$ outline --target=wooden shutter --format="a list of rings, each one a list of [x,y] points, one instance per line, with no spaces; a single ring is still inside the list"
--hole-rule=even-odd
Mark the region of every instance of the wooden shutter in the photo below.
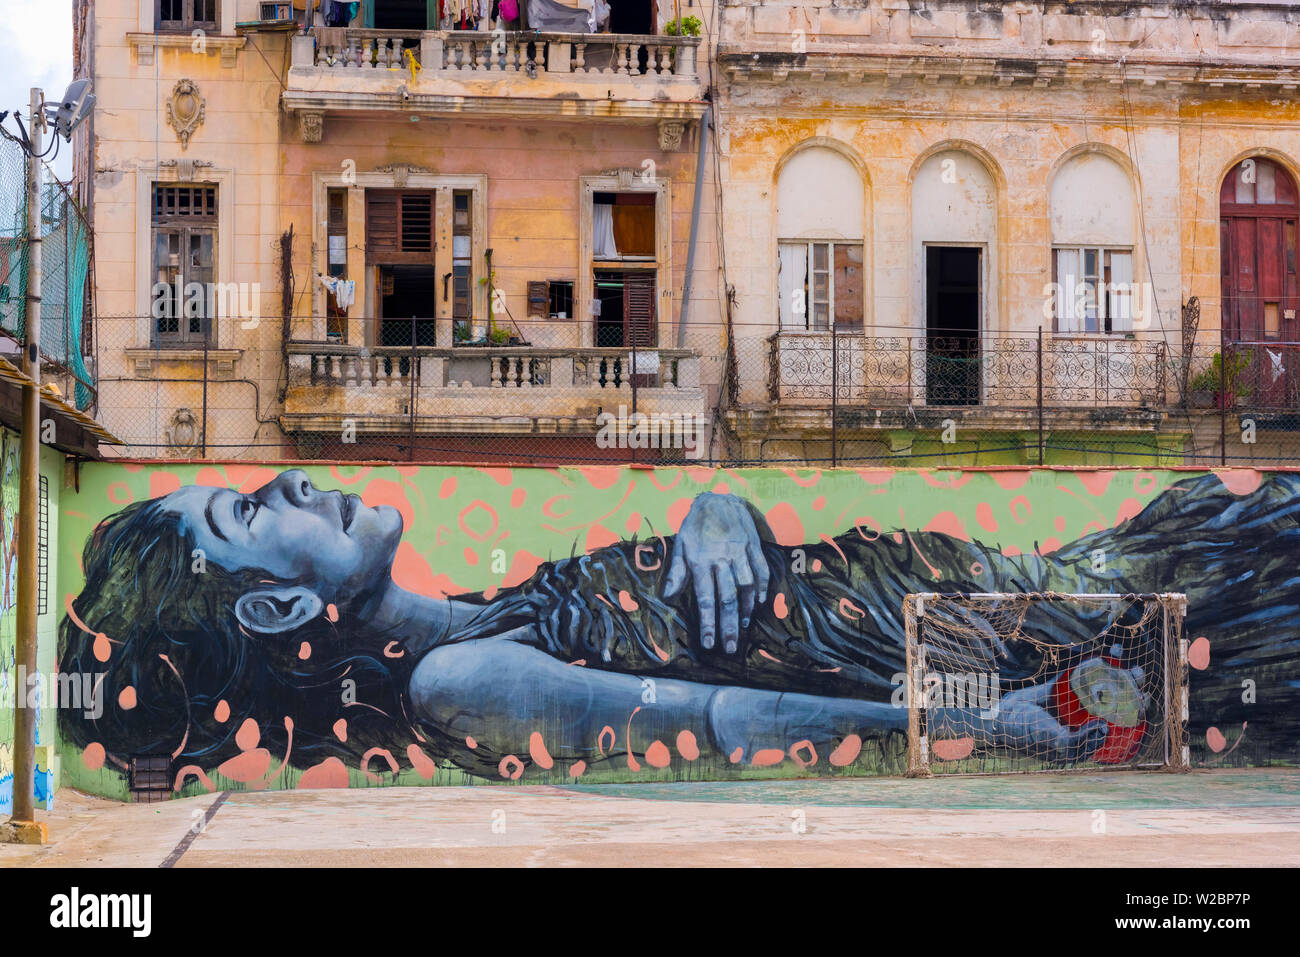
[[[398,252],[398,235],[399,213],[397,192],[366,190],[366,240],[368,257],[374,259]]]
[[[549,318],[550,290],[550,283],[546,281],[530,281],[527,285],[527,293],[528,303],[527,316],[531,318],[537,317],[544,318]]]
[[[629,346],[634,344],[638,347],[654,347],[657,343],[657,328],[655,320],[655,278],[653,274],[641,274],[629,273],[625,275],[624,292],[624,310],[625,344]]]
[[[424,191],[366,190],[366,234],[367,254],[371,262],[431,264],[433,245],[433,192]]]

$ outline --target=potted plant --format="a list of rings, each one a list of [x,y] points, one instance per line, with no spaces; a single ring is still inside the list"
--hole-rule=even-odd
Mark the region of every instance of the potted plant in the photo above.
[[[664,27],[664,35],[699,37],[702,26],[701,20],[694,16],[686,16],[667,21]]]
[[[1194,408],[1209,408],[1213,406],[1215,394],[1219,384],[1219,375],[1213,368],[1206,368],[1196,375],[1191,381],[1190,386],[1191,403]]]
[[[670,36],[680,36],[699,37],[702,25],[701,21],[698,17],[692,16],[683,17],[679,16],[666,22],[663,29],[664,34]],[[678,51],[675,47],[670,49],[670,68],[675,72],[677,68],[677,62]]]
[[[1212,358],[1211,366],[1196,375],[1190,385],[1193,406],[1200,408],[1216,406],[1222,409],[1235,407],[1238,400],[1247,396],[1251,390],[1243,375],[1253,359],[1248,352],[1235,353],[1225,362],[1221,353],[1216,352]]]

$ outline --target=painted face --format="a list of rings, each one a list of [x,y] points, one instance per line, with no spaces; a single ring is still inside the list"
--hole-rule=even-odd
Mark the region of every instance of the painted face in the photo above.
[[[390,506],[366,507],[358,496],[316,489],[302,470],[288,470],[253,493],[196,486],[183,488],[166,496],[164,508],[181,516],[183,528],[191,533],[208,560],[230,571],[259,567],[282,581],[299,581],[316,591],[322,600],[342,606],[361,593],[382,584],[387,579],[403,528],[401,514]]]

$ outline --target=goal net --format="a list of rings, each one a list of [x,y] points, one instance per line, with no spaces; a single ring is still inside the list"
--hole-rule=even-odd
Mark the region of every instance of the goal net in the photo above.
[[[906,703],[909,710],[909,777],[940,773],[985,773],[1151,767],[1187,770],[1187,646],[1182,634],[1187,601],[1184,594],[920,593],[904,597],[906,640]]]

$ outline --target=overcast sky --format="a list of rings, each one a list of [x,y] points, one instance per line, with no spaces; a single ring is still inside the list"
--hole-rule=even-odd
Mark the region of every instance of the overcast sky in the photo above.
[[[68,0],[0,0],[2,11],[0,18],[0,111],[20,109],[26,117],[31,86],[44,88],[48,100],[61,97],[72,76],[72,3]],[[61,179],[71,176],[71,149],[64,143],[54,168]],[[3,124],[12,134],[18,131],[11,115]]]

